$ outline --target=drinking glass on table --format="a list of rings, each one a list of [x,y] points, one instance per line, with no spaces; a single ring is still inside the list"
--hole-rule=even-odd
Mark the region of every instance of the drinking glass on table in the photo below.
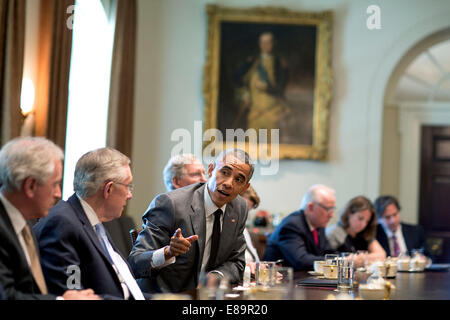
[[[338,260],[338,274],[337,291],[348,291],[352,290],[353,286],[354,263],[353,259],[351,254],[341,254],[341,256]]]
[[[275,262],[271,261],[260,261],[256,263],[255,277],[257,286],[258,285],[267,286],[270,286],[274,284],[275,278]]]
[[[294,295],[294,283],[293,276],[294,272],[292,267],[285,267],[279,266],[281,267],[275,267],[275,272],[276,278],[275,283],[272,289],[273,294],[278,296],[278,300],[292,300]]]
[[[323,273],[325,278],[337,279],[338,258],[338,254],[326,254],[325,257],[325,263],[323,267]]]

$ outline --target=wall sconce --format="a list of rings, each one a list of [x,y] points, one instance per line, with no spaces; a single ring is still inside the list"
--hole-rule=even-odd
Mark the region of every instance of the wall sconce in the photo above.
[[[21,111],[24,117],[24,119],[21,130],[21,136],[32,136],[34,132],[34,124],[35,120],[34,113],[34,108],[33,110],[35,95],[35,91],[33,83],[30,78],[24,78],[22,82],[21,97]]]

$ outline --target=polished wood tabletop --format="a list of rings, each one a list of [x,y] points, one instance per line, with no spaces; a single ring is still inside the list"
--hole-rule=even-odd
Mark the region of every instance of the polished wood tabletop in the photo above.
[[[427,271],[423,272],[412,273],[402,272],[398,272],[396,277],[388,280],[396,286],[396,293],[392,300],[450,300],[450,272],[436,272]],[[334,290],[336,288],[319,288],[296,286],[296,293],[294,299],[309,300],[314,300],[337,299],[339,293]],[[313,277],[305,271],[299,271],[294,274],[295,284],[300,280]],[[350,293],[351,297],[356,299],[360,299],[358,288],[354,288]]]

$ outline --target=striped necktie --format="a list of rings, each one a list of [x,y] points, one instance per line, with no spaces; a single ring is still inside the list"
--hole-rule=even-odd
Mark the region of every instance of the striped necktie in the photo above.
[[[393,244],[393,248],[394,252],[393,253],[393,257],[398,257],[400,253],[399,245],[397,239],[397,238],[394,233],[394,235],[392,237]]]

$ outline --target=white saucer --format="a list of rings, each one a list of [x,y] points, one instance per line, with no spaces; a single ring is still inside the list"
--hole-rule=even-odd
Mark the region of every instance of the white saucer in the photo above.
[[[235,287],[231,290],[240,291],[245,291],[250,289],[250,287],[236,286],[238,287]]]

